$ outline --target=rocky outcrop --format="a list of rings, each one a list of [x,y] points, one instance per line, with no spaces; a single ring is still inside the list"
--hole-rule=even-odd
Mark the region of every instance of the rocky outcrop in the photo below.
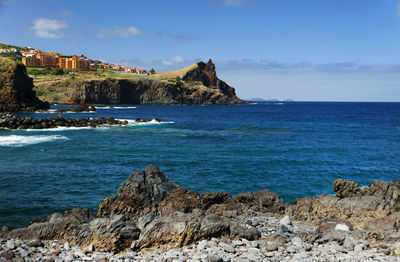
[[[128,121],[117,120],[112,117],[97,117],[93,119],[87,118],[78,119],[66,118],[59,116],[53,118],[37,119],[29,117],[20,117],[14,114],[10,113],[0,113],[0,128],[9,129],[9,130],[16,129],[44,129],[62,127],[93,127],[93,128],[104,125],[127,125]],[[135,122],[149,122],[152,120],[139,120]],[[158,122],[163,122],[160,120],[155,120]]]
[[[311,221],[317,223],[322,219],[339,218],[348,222],[358,229],[390,234],[395,230],[397,231],[400,227],[400,203],[399,199],[400,191],[400,180],[393,181],[389,184],[383,181],[376,181],[372,184],[362,189],[354,182],[341,179],[336,179],[334,183],[333,189],[336,193],[336,197],[328,195],[313,198],[309,197],[298,199],[296,203],[287,207],[286,213],[295,219]]]
[[[24,239],[58,239],[82,246],[93,244],[100,251],[110,251],[117,252],[130,247],[137,249],[167,245],[171,247],[177,247],[197,242],[206,238],[226,236],[233,238],[245,238],[250,240],[259,238],[261,234],[257,229],[248,227],[236,218],[239,214],[251,211],[274,212],[282,212],[285,204],[277,195],[266,190],[255,193],[248,193],[233,197],[226,193],[219,192],[202,194],[184,189],[167,180],[167,176],[154,166],[150,165],[145,170],[132,173],[126,181],[122,183],[116,194],[101,201],[98,212],[96,216],[86,209],[77,209],[60,214],[54,214],[43,220],[33,220],[28,227],[12,230],[4,235],[8,237]]]
[[[242,193],[233,197],[227,193],[217,192],[200,194],[183,188],[168,180],[167,176],[155,166],[149,164],[144,171],[135,171],[121,185],[115,194],[102,200],[96,215],[89,210],[80,208],[52,215],[44,219],[31,220],[27,227],[17,229],[1,228],[0,237],[23,239],[59,240],[83,247],[94,246],[97,251],[106,251],[119,252],[129,248],[133,250],[141,250],[153,247],[177,248],[213,238],[228,239],[245,239],[249,241],[261,238],[285,245],[288,241],[297,246],[307,243],[320,245],[333,241],[352,250],[363,250],[356,245],[354,239],[374,240],[370,245],[388,253],[397,254],[396,241],[400,241],[399,228],[399,208],[398,193],[400,189],[398,180],[388,184],[384,182],[377,182],[361,190],[356,183],[343,180],[336,180],[333,185],[339,197],[325,195],[319,197],[298,199],[297,203],[285,205],[279,196],[266,190],[254,193]],[[271,229],[265,222],[266,217],[281,217],[284,212],[288,215],[282,218],[278,224]],[[268,249],[273,251],[278,249],[272,245]]]
[[[75,103],[96,104],[151,104],[176,105],[233,104],[248,103],[236,96],[235,89],[217,78],[214,64],[210,60],[207,64],[200,62],[191,66],[189,70],[183,70],[182,77],[174,78],[175,74],[168,75],[166,76],[162,74],[150,77],[146,76],[134,77],[127,79],[89,80],[78,83],[76,81],[68,80],[42,84],[38,86],[46,98],[52,97],[54,101],[48,101],[53,102],[62,103],[68,101],[74,101]],[[49,92],[56,93],[58,95],[49,95]]]
[[[35,92],[32,90],[33,86],[33,80],[27,75],[25,66],[10,59],[0,57],[0,111],[25,112],[30,112],[35,111],[38,109],[49,109],[49,104],[38,99]]]
[[[236,97],[235,90],[226,83],[218,78],[216,72],[215,65],[210,58],[208,62],[209,63],[199,62],[192,69],[187,71],[183,76],[182,79],[186,81],[199,81],[205,86],[214,89],[220,90],[224,94],[229,97]]]
[[[90,107],[87,105],[82,104],[84,105],[73,106],[65,109],[61,109],[54,111],[57,113],[66,113],[70,112],[74,113],[87,112],[96,112],[96,108],[92,106],[93,107]]]

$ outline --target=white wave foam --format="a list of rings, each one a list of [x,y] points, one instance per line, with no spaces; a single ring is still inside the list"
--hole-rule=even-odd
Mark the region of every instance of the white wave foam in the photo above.
[[[91,129],[93,128],[88,126],[84,127],[71,127],[59,126],[55,128],[39,129],[27,129],[24,131],[33,131],[37,132],[46,131],[61,131],[78,130]]]
[[[132,106],[129,106],[125,107],[112,107],[115,109],[134,109],[137,107]]]
[[[172,121],[159,122],[155,119],[150,120],[152,121],[146,122],[136,122],[136,120],[126,119],[117,119],[120,121],[127,121],[128,123],[128,125],[144,125],[161,124],[170,124],[175,122]]]
[[[134,109],[138,107],[132,106],[125,106],[127,107],[119,106],[115,106],[109,107],[111,106],[107,106],[103,107],[96,107],[96,109]]]
[[[77,112],[71,111],[61,112],[63,113],[59,112],[55,112],[58,110],[56,109],[50,109],[47,111],[37,111],[34,113],[48,113],[52,114],[55,113],[59,114],[72,113],[95,113],[94,111],[90,112],[92,111]]]
[[[60,140],[68,140],[68,138],[64,136],[57,135],[41,136],[25,136],[11,135],[9,136],[0,136],[0,146],[15,146],[19,147],[29,145],[47,142],[50,142]]]

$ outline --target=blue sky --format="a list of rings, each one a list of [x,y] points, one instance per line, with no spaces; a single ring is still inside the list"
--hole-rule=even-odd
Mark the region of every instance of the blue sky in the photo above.
[[[239,96],[246,99],[254,97],[320,101],[400,101],[400,3],[396,0],[204,0],[114,1],[0,0],[0,41],[16,45],[36,47],[46,51],[56,51],[68,54],[81,54],[108,62],[164,71],[177,69],[197,61],[212,58],[216,64],[219,77],[235,87]]]

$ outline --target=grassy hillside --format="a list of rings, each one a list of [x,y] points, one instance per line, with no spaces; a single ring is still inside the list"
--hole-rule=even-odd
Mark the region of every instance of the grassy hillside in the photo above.
[[[160,75],[140,75],[129,73],[102,70],[98,72],[76,72],[75,74],[53,75],[40,75],[32,76],[34,81],[35,89],[38,97],[43,100],[52,103],[63,103],[68,100],[71,99],[75,100],[76,98],[81,97],[85,89],[85,82],[94,80],[111,81],[124,79],[131,80],[154,80],[175,86],[179,91],[182,87],[188,90],[195,90],[201,94],[205,92],[212,93],[218,93],[218,90],[214,90],[204,86],[201,82],[191,81],[184,81],[175,78],[175,73],[173,73],[168,77],[164,74],[161,78]],[[194,91],[189,92],[193,93]]]
[[[0,43],[0,49],[7,49],[14,48],[21,51],[27,51],[30,49],[27,47],[22,47],[10,45],[4,43]]]
[[[198,66],[198,64],[196,63],[184,68],[174,71],[162,72],[156,73],[154,76],[159,78],[168,80],[169,79],[175,79],[178,77],[182,79],[186,74],[188,72],[197,68]]]

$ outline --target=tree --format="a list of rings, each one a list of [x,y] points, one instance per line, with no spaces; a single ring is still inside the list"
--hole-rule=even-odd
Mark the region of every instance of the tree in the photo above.
[[[153,74],[151,75],[155,74],[155,70],[153,68],[149,71],[151,73],[149,74]]]

